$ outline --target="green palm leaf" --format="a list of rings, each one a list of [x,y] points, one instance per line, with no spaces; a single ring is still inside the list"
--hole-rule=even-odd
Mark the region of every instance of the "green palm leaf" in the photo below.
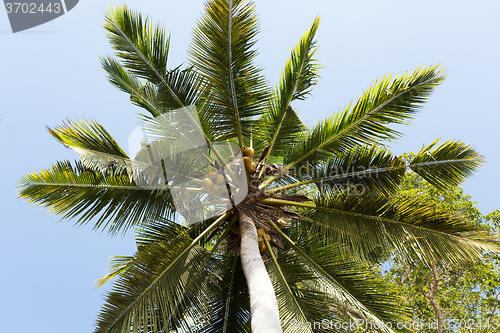
[[[313,128],[297,146],[294,150],[285,156],[285,161],[290,162],[289,167],[301,162],[321,157],[329,152],[344,152],[358,144],[371,144],[379,140],[391,140],[399,137],[400,133],[386,126],[390,124],[403,124],[413,117],[418,109],[427,99],[435,87],[444,80],[443,70],[435,66],[418,69],[412,73],[407,73],[400,77],[393,78],[390,76],[384,77],[381,81],[377,82],[360,97],[355,104],[346,108]]]
[[[337,192],[349,190],[358,194],[369,192],[379,195],[390,195],[395,193],[405,172],[411,170],[422,176],[431,184],[440,189],[448,188],[460,184],[483,164],[485,159],[471,146],[459,141],[449,140],[433,150],[430,150],[437,144],[438,140],[423,149],[406,164],[400,157],[395,157],[385,148],[378,146],[356,146],[345,154],[339,154],[324,161],[320,161],[304,163],[299,167],[289,169],[285,175],[279,179],[279,183],[284,185],[267,190],[266,193],[274,193],[309,185],[314,183],[321,191]]]
[[[211,333],[242,332],[251,332],[250,327],[250,306],[248,296],[248,287],[247,287],[239,256],[229,254],[225,251],[221,251],[216,254],[221,259],[216,264],[223,269],[222,278],[218,283],[219,288],[219,293],[210,297],[209,305],[212,310],[211,319],[203,328],[201,332]]]
[[[201,93],[205,91],[205,86],[206,84],[201,76],[195,72],[192,68],[182,69],[177,68],[168,72],[165,78],[167,85],[163,84],[159,84],[158,95],[158,100],[159,104],[163,109],[168,110],[176,109],[179,107],[177,98],[181,100],[184,105],[194,105],[203,111],[202,99],[206,101],[206,97],[201,96]],[[172,91],[176,92],[174,97]]]
[[[312,318],[307,318],[302,308],[303,305],[307,304],[303,297],[296,293],[295,285],[305,280],[314,279],[313,275],[305,271],[299,271],[301,267],[294,267],[296,270],[283,271],[280,263],[273,252],[266,235],[264,238],[267,250],[272,259],[272,263],[267,266],[268,271],[273,285],[279,309],[280,319],[282,326],[284,332],[312,332],[312,329],[295,325],[297,322],[306,323]],[[318,297],[315,297],[316,305],[318,307]],[[282,268],[290,268],[290,263]],[[293,281],[287,281],[287,277]]]
[[[95,284],[97,288],[102,287],[105,283],[114,278],[122,274],[133,266],[133,260],[136,258],[133,256],[112,256],[108,266],[106,274],[102,277],[96,280]]]
[[[162,111],[161,111],[157,101],[157,90],[152,84],[142,84],[136,76],[126,69],[116,60],[110,57],[101,57],[101,65],[108,75],[109,82],[123,92],[130,94],[131,101],[136,105],[146,110],[155,117],[160,115]]]
[[[475,260],[480,257],[483,251],[498,251],[500,247],[485,232],[470,224],[464,219],[448,212],[433,204],[422,204],[417,198],[400,202],[396,199],[392,200],[371,195],[350,195],[345,192],[334,196],[317,198],[315,209],[310,210],[313,217],[313,229],[320,234],[342,244],[346,244],[351,251],[365,258],[373,257],[374,253],[395,249],[402,253],[414,252],[418,254],[424,262],[431,262],[434,258],[448,262],[459,263],[465,260]]]
[[[183,233],[184,228],[174,222],[160,218],[157,222],[139,226],[136,229],[136,243],[139,252],[147,248],[147,245],[157,242],[161,242],[167,239],[175,239],[178,235]],[[98,279],[96,282],[97,287],[101,286],[106,282],[113,278],[123,274],[135,265],[136,265],[137,260],[136,256],[113,256],[108,266],[108,271],[106,275]]]
[[[189,69],[182,70],[178,67],[170,71],[167,68],[167,62],[169,46],[169,39],[162,28],[158,25],[154,26],[146,19],[144,20],[140,14],[134,11],[128,10],[126,6],[121,6],[114,9],[110,9],[106,16],[104,27],[108,32],[108,37],[111,44],[116,51],[117,57],[121,60],[126,71],[115,62],[102,58],[103,67],[107,71],[112,83],[120,89],[127,92],[133,92],[132,101],[140,106],[144,104],[145,108],[155,116],[158,116],[151,90],[157,90],[158,105],[164,109],[174,109],[198,103],[203,83],[201,78]],[[147,91],[142,93],[140,89],[130,89],[138,87],[138,79],[144,79],[154,86],[143,85]]]
[[[289,236],[280,231],[286,242],[288,250],[281,255],[279,259],[280,267],[296,294],[301,295],[300,303],[301,309],[308,319],[304,322],[320,322],[327,320],[328,325],[324,332],[330,332],[335,327],[330,324],[346,322],[350,319],[360,319],[374,323],[381,327],[383,322],[397,322],[406,319],[407,310],[401,307],[401,298],[388,292],[380,277],[375,274],[372,267],[353,256],[346,253],[339,245],[319,237],[312,237],[307,230],[298,225],[294,225],[287,232]],[[390,328],[382,331],[391,332]],[[287,313],[291,310],[284,309]],[[319,332],[323,330],[313,330]]]
[[[114,332],[128,332],[132,328],[137,332],[163,332],[167,329],[189,331],[194,321],[208,321],[207,313],[211,311],[208,303],[213,295],[214,280],[220,281],[221,269],[215,258],[210,258],[210,253],[198,245],[199,241],[215,228],[222,219],[218,219],[194,240],[188,235],[188,231],[168,221],[159,222],[152,228],[143,228],[141,234],[141,242],[133,261],[126,270],[122,271],[118,280],[109,294],[97,321],[95,333]]]
[[[29,173],[21,179],[19,196],[33,203],[46,207],[52,212],[60,216],[64,219],[78,217],[78,224],[84,224],[90,222],[93,218],[97,218],[93,229],[108,229],[110,233],[115,234],[119,231],[124,232],[135,225],[141,224],[146,220],[160,216],[171,217],[175,210],[169,190],[149,190],[139,187],[126,175],[110,175],[87,168],[79,162],[73,167],[69,161],[56,163],[52,168],[36,173]]]
[[[127,154],[122,149],[116,142],[109,133],[105,130],[103,126],[94,121],[80,120],[78,121],[69,121],[61,126],[49,129],[50,134],[61,143],[70,148],[75,149],[81,149],[110,155],[123,158],[128,158]]]
[[[286,65],[281,76],[279,85],[274,92],[268,112],[261,119],[262,130],[260,131],[263,136],[259,138],[264,146],[270,145],[268,156],[272,154],[280,156],[290,145],[294,145],[297,140],[297,135],[304,130],[304,126],[298,117],[295,111],[290,107],[290,103],[295,100],[303,100],[310,93],[312,86],[316,84],[318,66],[316,62],[312,57],[317,49],[316,43],[314,39],[316,34],[320,19],[316,18],[311,28],[302,37],[299,41],[296,47],[292,49],[291,56]]]
[[[132,162],[127,155],[106,130],[99,124],[94,121],[82,120],[76,121],[69,121],[61,126],[49,129],[50,134],[59,142],[78,153],[80,160],[85,167],[98,171],[107,173],[113,175],[123,175],[128,163]]]
[[[159,25],[154,26],[147,19],[143,19],[141,14],[130,10],[125,6],[121,6],[114,8],[110,8],[105,17],[104,27],[108,32],[108,38],[110,43],[115,51],[117,56],[123,61],[124,65],[131,73],[140,78],[145,79],[154,84],[166,84],[164,77],[167,73],[167,63],[170,41],[165,32]]]
[[[264,79],[260,75],[260,70],[253,65],[252,61],[257,53],[253,48],[258,27],[253,5],[239,0],[213,0],[206,3],[206,14],[199,22],[193,33],[193,40],[190,50],[191,60],[195,68],[210,82],[209,91],[206,95],[210,97],[210,112],[214,114],[214,120],[217,124],[219,139],[238,138],[239,146],[243,151],[243,135],[250,136],[254,122],[251,117],[264,113],[264,104],[267,94],[267,90]]]
[[[307,244],[301,243],[301,247],[308,255],[309,260],[314,261],[319,278],[326,280],[326,283],[314,283],[315,289],[329,295],[328,302],[335,304],[334,308],[344,323],[347,319],[364,320],[382,328],[381,331],[392,332],[391,327],[385,327],[383,323],[392,322],[390,323],[405,322],[408,318],[408,310],[401,306],[403,302],[402,297],[389,292],[389,288],[383,283],[382,278],[374,273],[374,268],[352,257],[345,258],[344,252],[337,245],[312,241]],[[343,288],[344,294],[348,295],[358,302],[342,302],[342,298],[339,299],[339,292]],[[301,262],[308,262],[303,258]],[[312,267],[310,261],[307,266]]]
[[[436,141],[421,149],[415,156],[410,163],[410,168],[416,173],[433,185],[439,189],[448,188],[459,184],[466,179],[484,163],[485,159],[471,146],[459,141],[449,140],[434,148],[439,140]]]
[[[102,66],[108,74],[108,78],[111,83],[120,90],[130,94],[132,103],[146,110],[156,118],[166,111],[179,108],[179,100],[185,105],[196,105],[205,134],[211,134],[212,116],[202,102],[202,97],[200,94],[204,89],[205,84],[200,76],[190,69],[184,69],[176,68],[166,73],[161,84],[155,85],[150,82],[143,83],[132,73],[126,69],[117,61],[110,57],[102,57],[101,62]],[[175,94],[170,93],[174,90]]]
[[[358,193],[371,192],[382,195],[390,195],[395,193],[404,174],[407,167],[401,158],[393,156],[388,150],[380,146],[375,145],[371,146],[356,146],[345,154],[339,154],[325,161],[321,161],[304,163],[301,167],[289,169],[286,176],[281,180],[285,185],[273,188],[265,192],[270,193],[280,192],[299,187],[315,184],[318,190],[335,193],[347,190]]]

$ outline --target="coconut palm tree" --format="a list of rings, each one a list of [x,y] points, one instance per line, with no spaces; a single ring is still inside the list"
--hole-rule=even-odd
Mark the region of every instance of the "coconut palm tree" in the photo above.
[[[426,264],[442,261],[454,263],[479,259],[483,251],[499,250],[490,236],[467,221],[433,204],[398,200],[395,195],[405,172],[414,172],[439,189],[460,184],[485,161],[470,145],[457,141],[433,142],[416,153],[410,162],[392,154],[383,143],[401,136],[391,125],[407,123],[446,76],[440,66],[420,68],[400,76],[386,76],[366,90],[360,98],[310,129],[301,122],[292,104],[307,97],[318,78],[315,35],[320,21],[316,19],[293,49],[275,88],[269,88],[258,67],[253,64],[258,23],[252,3],[236,0],[209,0],[194,32],[187,67],[168,67],[169,39],[162,28],[123,6],[108,11],[104,26],[117,56],[100,59],[112,85],[130,95],[131,102],[147,111],[141,121],[154,127],[155,120],[182,110],[200,132],[207,149],[198,155],[206,162],[202,168],[196,153],[182,166],[189,169],[190,195],[183,203],[199,203],[204,214],[203,202],[226,191],[230,197],[221,209],[195,223],[179,224],[184,207],[179,207],[175,182],[160,179],[171,171],[168,159],[161,159],[156,179],[136,160],[139,154],[151,159],[151,149],[173,149],[159,138],[145,143],[136,157],[128,155],[98,122],[82,120],[68,122],[48,130],[59,142],[79,153],[78,162],[60,161],[47,170],[28,174],[21,181],[20,196],[65,218],[77,218],[80,225],[93,221],[95,229],[106,230],[113,234],[136,229],[137,251],[134,255],[115,257],[99,284],[117,278],[98,317],[95,332],[249,332],[299,332],[343,331],[348,321],[374,325],[383,333],[400,330],[382,323],[404,322],[406,314],[397,295],[391,295],[376,274],[373,264],[388,252],[415,253]],[[243,170],[244,186],[238,189],[227,181],[234,179],[238,169]],[[229,143],[232,157],[224,156],[216,143]],[[237,202],[233,197],[241,189],[245,195]]]

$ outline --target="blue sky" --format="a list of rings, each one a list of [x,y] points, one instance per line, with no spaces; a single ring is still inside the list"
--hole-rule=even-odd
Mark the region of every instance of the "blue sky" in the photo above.
[[[137,126],[138,108],[131,105],[127,96],[109,85],[97,57],[111,53],[102,25],[104,10],[112,4],[108,1],[82,0],[71,12],[51,22],[22,33],[11,34],[6,12],[0,8],[0,145],[2,153],[0,187],[1,223],[0,248],[3,258],[0,280],[0,320],[3,332],[90,333],[107,287],[96,290],[92,282],[103,275],[110,255],[128,255],[134,251],[133,235],[112,238],[106,234],[92,231],[90,225],[74,227],[75,221],[64,221],[15,197],[17,182],[22,175],[49,167],[54,161],[78,158],[74,152],[65,148],[50,137],[45,127],[60,124],[66,119],[90,118],[102,123],[126,151],[128,134]],[[497,172],[500,168],[499,145],[500,139],[498,102],[500,65],[498,59],[500,48],[498,44],[500,1],[438,1],[326,1],[256,0],[256,6],[262,22],[258,45],[260,53],[256,60],[271,84],[275,84],[292,47],[318,14],[322,17],[318,38],[320,45],[317,57],[322,65],[321,80],[309,99],[296,105],[303,120],[310,125],[327,117],[359,96],[370,84],[385,74],[400,74],[422,65],[444,64],[448,69],[448,79],[436,92],[411,126],[399,127],[406,135],[391,147],[396,154],[417,150],[438,138],[462,140],[475,146],[489,162],[464,185],[465,192],[470,195],[484,214],[500,208],[497,191],[500,181]],[[192,29],[203,10],[203,1],[167,1],[129,0],[128,5],[161,22],[172,35],[169,63],[172,68],[185,62]]]

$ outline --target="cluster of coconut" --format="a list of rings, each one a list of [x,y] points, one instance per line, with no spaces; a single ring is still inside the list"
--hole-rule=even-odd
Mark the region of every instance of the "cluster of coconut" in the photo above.
[[[215,170],[208,170],[207,175],[202,181],[204,187],[209,190],[211,194],[215,195],[220,194],[225,194],[226,189],[225,180],[224,176]]]
[[[254,149],[250,147],[244,149],[244,154],[243,161],[246,169],[249,174],[253,174],[255,172],[257,165],[252,160],[252,158],[254,154]]]
[[[202,181],[203,185],[205,189],[209,190],[212,195],[221,195],[226,194],[227,189],[225,180],[224,175],[220,173],[222,171],[212,170],[207,171],[206,177]],[[244,149],[244,155],[245,155],[243,159],[246,170],[250,174],[254,173],[256,169],[256,164],[252,160],[254,153],[254,149],[250,147]],[[229,157],[229,162],[232,162],[234,160],[234,156]]]
[[[259,249],[261,253],[263,253],[267,250],[266,245],[266,241],[265,243],[264,237],[266,237],[268,242],[272,241],[271,240],[271,237],[269,233],[271,229],[270,228],[266,229],[260,227],[257,231],[258,235],[258,239]],[[286,221],[283,219],[278,219],[275,224],[279,229],[283,229],[286,225]],[[276,235],[274,235],[278,237],[280,236]]]

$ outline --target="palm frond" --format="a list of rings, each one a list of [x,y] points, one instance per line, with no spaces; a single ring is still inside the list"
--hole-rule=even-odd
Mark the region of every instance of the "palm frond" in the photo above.
[[[178,99],[182,102],[184,106],[193,105],[198,107],[199,111],[203,109],[202,100],[207,100],[206,96],[201,95],[205,90],[206,83],[201,76],[194,71],[193,68],[182,69],[177,68],[167,72],[165,79],[166,83],[161,83],[158,88],[158,102],[161,108],[165,110],[171,110],[179,108]]]
[[[302,37],[294,49],[292,49],[291,56],[287,62],[280,79],[279,85],[275,89],[268,112],[263,116],[259,125],[262,129],[259,134],[262,136],[260,140],[265,142],[264,146],[270,145],[268,155],[274,154],[280,156],[291,145],[293,146],[297,140],[297,134],[301,133],[305,128],[294,110],[291,108],[290,103],[295,100],[303,100],[312,91],[312,86],[316,84],[318,66],[313,56],[317,49],[315,38],[320,19],[316,18],[311,27]]]
[[[185,228],[176,223],[167,219],[159,218],[155,221],[156,222],[137,226],[135,231],[136,235],[136,241],[138,252],[147,250],[147,245],[154,243],[169,241],[175,239],[182,234]],[[96,282],[97,287],[100,287],[111,279],[123,274],[128,270],[137,264],[137,256],[113,256],[108,266],[106,275],[98,279]]]
[[[191,60],[196,70],[210,82],[209,90],[210,112],[214,115],[220,140],[236,137],[242,150],[243,148],[243,136],[249,136],[255,121],[251,118],[264,112],[264,101],[266,100],[267,92],[265,81],[260,75],[260,70],[253,65],[252,61],[257,53],[253,48],[258,28],[258,24],[253,5],[239,0],[211,0],[206,3],[205,14],[198,24],[193,33],[193,41],[189,52]]]
[[[164,83],[164,77],[167,73],[167,63],[170,39],[166,35],[165,31],[158,25],[154,26],[148,19],[144,19],[140,13],[130,10],[125,6],[119,6],[115,8],[110,8],[106,14],[105,19],[104,27],[108,32],[108,39],[116,54],[123,62],[125,68],[139,78],[145,79],[154,84],[158,85]]]
[[[129,268],[121,273],[119,279],[107,297],[107,301],[98,317],[95,333],[112,332],[128,332],[132,328],[137,332],[163,332],[171,330],[191,331],[190,326],[200,322],[208,322],[212,310],[208,304],[214,291],[214,287],[221,279],[221,269],[219,263],[210,253],[198,245],[198,242],[218,225],[219,219],[200,234],[195,240],[188,236],[188,231],[173,224],[157,222],[154,228],[142,230],[141,234],[144,241],[139,248]],[[161,228],[165,227],[162,233]]]
[[[304,323],[323,322],[322,329],[314,329],[314,332],[331,332],[337,326],[333,324],[349,321],[349,319],[360,320],[373,323],[382,328],[381,331],[391,332],[390,328],[385,330],[383,323],[388,321],[395,322],[405,320],[406,310],[401,307],[401,297],[387,292],[381,278],[374,273],[373,267],[361,262],[351,255],[346,255],[339,244],[325,242],[323,238],[316,238],[310,237],[305,229],[291,227],[287,231],[287,235],[280,231],[285,241],[287,250],[279,258],[280,267],[296,294],[300,296],[300,306],[307,319]]]
[[[150,223],[143,225],[138,226],[135,230],[135,238],[138,249],[140,249],[143,247],[156,242],[163,242],[168,241],[175,238],[179,235],[185,232],[189,233],[190,229],[180,225],[168,219],[159,217]],[[200,234],[203,230],[199,230]]]
[[[62,144],[78,153],[81,162],[87,168],[114,175],[122,175],[128,163],[132,162],[127,155],[106,130],[103,126],[94,121],[82,120],[76,121],[69,121],[61,126],[49,129],[50,134]]]
[[[415,156],[410,163],[409,167],[416,173],[433,185],[439,189],[448,188],[452,186],[456,186],[466,179],[485,162],[485,158],[478,153],[473,147],[462,142],[453,140],[449,140],[436,147],[439,140],[436,141],[421,149]]]
[[[74,167],[68,161],[58,163],[49,169],[38,172],[29,173],[21,179],[19,196],[32,203],[46,207],[54,214],[61,215],[63,219],[78,217],[77,224],[84,224],[90,222],[93,218],[97,218],[93,229],[107,229],[112,235],[120,231],[125,232],[134,225],[138,225],[149,219],[160,217],[171,217],[175,211],[171,195],[168,189],[160,190],[149,190],[138,186],[126,175],[110,175],[87,168],[79,161]]]
[[[190,239],[181,237],[167,245],[155,243],[148,246],[148,251],[139,252],[136,257],[136,265],[122,274],[107,297],[106,303],[99,314],[95,332],[129,332],[131,326],[138,332],[160,332],[165,329],[172,329],[176,327],[188,330],[191,323],[183,319],[196,318],[197,313],[206,313],[205,305],[197,297],[198,292],[203,288],[201,277],[207,274],[208,265],[204,265],[206,259],[206,253],[199,247],[195,247],[188,251],[183,251],[191,245]],[[193,299],[185,298],[187,292]]]
[[[333,116],[314,127],[294,149],[284,156],[290,167],[302,162],[327,157],[333,152],[344,152],[359,144],[373,144],[380,140],[392,140],[400,136],[399,132],[386,126],[390,124],[403,124],[415,116],[417,111],[427,99],[435,87],[443,81],[445,77],[443,71],[437,66],[432,67],[420,68],[411,73],[407,73],[400,77],[394,78],[387,76],[372,86],[358,99],[354,105],[350,105]]]
[[[423,203],[417,198],[404,201],[371,195],[350,195],[347,191],[337,195],[317,198],[315,207],[310,210],[308,216],[313,218],[312,233],[319,237],[323,236],[347,246],[351,252],[357,254],[362,257],[375,259],[374,253],[387,251],[393,249],[403,254],[414,253],[419,256],[422,261],[428,263],[434,260],[442,260],[446,262],[458,263],[479,259],[484,251],[500,251],[500,246],[489,237],[487,233],[478,227],[471,224],[466,220],[447,211],[432,203]]]
[[[132,267],[134,263],[133,260],[136,258],[133,256],[112,256],[108,266],[106,274],[102,277],[96,280],[95,284],[97,288],[102,287],[105,283],[114,278],[122,274]]]
[[[281,160],[282,153],[286,150],[286,147],[295,146],[299,141],[307,128],[299,117],[295,109],[290,106],[282,113],[272,112],[277,109],[274,101],[269,102],[268,112],[258,119],[255,126],[259,130],[255,134],[255,138],[253,146],[256,151],[263,151],[268,146],[270,147],[266,155],[267,157]]]
[[[251,332],[250,325],[250,305],[248,295],[248,290],[239,255],[223,250],[216,253],[220,261],[217,263],[222,270],[222,278],[218,283],[219,289],[218,294],[211,297],[209,306],[212,310],[210,321],[203,326],[202,332],[210,333]]]
[[[78,148],[112,155],[117,157],[128,158],[127,154],[122,149],[116,142],[109,133],[105,130],[103,126],[94,121],[82,120],[76,121],[69,121],[61,126],[49,129],[50,134],[61,143],[70,148]]]
[[[161,26],[150,23],[148,18],[144,19],[138,12],[129,10],[125,5],[110,9],[107,13],[104,26],[108,33],[108,38],[118,57],[122,62],[124,68],[120,68],[117,62],[111,62],[103,58],[103,65],[110,77],[111,82],[121,90],[129,92],[130,87],[137,87],[138,79],[143,79],[148,82],[142,85],[142,91],[134,88],[134,93],[131,97],[132,101],[157,116],[152,92],[157,92],[157,105],[164,110],[175,109],[190,105],[199,105],[201,96],[200,92],[207,89],[202,88],[204,84],[203,79],[189,68],[183,70],[178,67],[171,70],[167,70],[167,62],[169,47],[169,39]],[[144,98],[144,94],[149,98]]]
[[[287,278],[296,280],[300,282],[301,278],[306,280],[315,278],[310,274],[304,271],[300,272],[296,271],[284,273],[271,247],[267,237],[264,237],[266,247],[272,259],[272,263],[266,266],[270,276],[276,296],[279,309],[280,320],[284,332],[313,332],[311,329],[299,327],[295,324],[298,322],[305,323],[309,321],[303,310],[301,305],[304,305],[304,300],[292,290],[297,282],[288,283]],[[306,278],[302,277],[307,274]],[[318,301],[317,297],[314,301]],[[315,306],[319,306],[318,302]]]
[[[325,293],[329,296],[327,299],[336,313],[340,317],[346,314],[350,318],[372,323],[381,328],[381,331],[392,332],[391,327],[386,327],[383,323],[405,322],[409,311],[400,305],[404,303],[402,297],[390,292],[390,288],[385,284],[380,276],[376,274],[373,267],[356,259],[352,256],[345,256],[345,251],[338,245],[324,242],[320,239],[312,240],[308,237],[303,237],[298,241],[298,245],[306,255],[305,257],[296,251],[296,256],[300,258],[299,262],[316,272],[318,279],[312,284],[311,289]]]
[[[107,72],[109,82],[123,92],[130,94],[130,96],[132,103],[146,110],[155,117],[161,114],[160,106],[158,105],[157,96],[158,93],[156,87],[149,83],[142,84],[136,76],[126,69],[116,60],[110,57],[103,57],[100,59],[102,68]]]
[[[202,96],[199,94],[204,91],[204,83],[202,77],[192,70],[191,68],[185,69],[176,68],[167,72],[163,77],[163,82],[157,85],[147,81],[144,83],[132,73],[121,65],[118,61],[110,57],[101,57],[101,65],[108,75],[108,79],[114,86],[130,95],[131,102],[139,107],[143,108],[156,117],[167,111],[179,108],[179,105],[195,105],[199,114],[202,126],[206,134],[209,134],[211,130],[212,117],[210,113],[206,112],[205,104],[202,103]]]
[[[378,195],[391,195],[395,193],[405,172],[411,169],[439,189],[443,189],[458,185],[468,177],[484,163],[485,159],[471,146],[459,141],[449,140],[432,150],[439,140],[424,148],[406,164],[401,157],[396,157],[383,147],[375,145],[371,146],[355,146],[345,154],[339,154],[324,160],[305,162],[299,167],[291,167],[279,180],[280,186],[269,189],[267,193],[274,193],[309,185],[314,183],[321,191],[340,192],[346,190],[350,190],[360,194],[368,192]]]
[[[299,187],[314,184],[318,190],[335,193],[341,192],[345,190],[350,190],[359,193],[371,192],[381,195],[390,195],[395,193],[405,172],[407,167],[403,160],[399,157],[393,156],[386,148],[376,145],[371,146],[357,146],[350,150],[345,154],[339,154],[324,161],[309,162],[304,164],[297,168],[290,168],[282,181],[285,185],[269,189],[268,193],[280,192]]]

